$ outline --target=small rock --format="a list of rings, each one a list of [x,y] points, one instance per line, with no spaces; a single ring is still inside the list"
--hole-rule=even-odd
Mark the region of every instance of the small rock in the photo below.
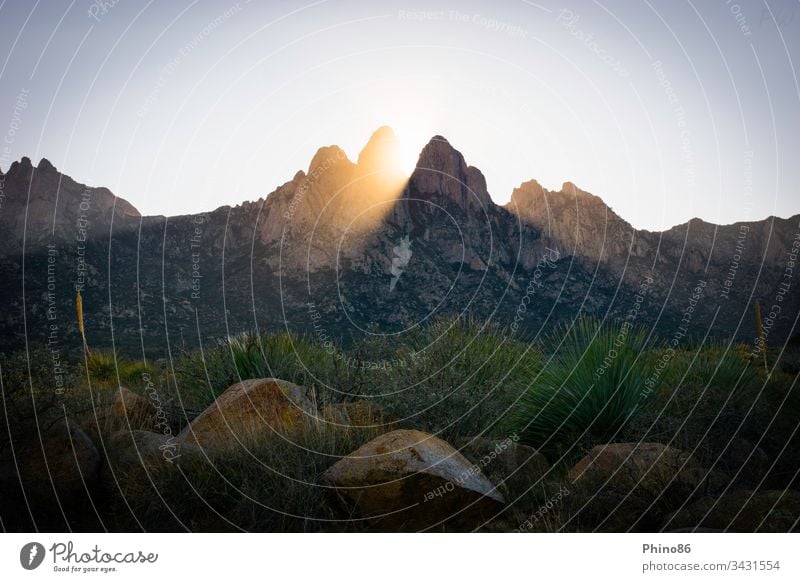
[[[769,471],[771,465],[769,457],[764,450],[745,439],[736,439],[727,447],[720,460],[726,474],[730,475],[736,488],[757,485]]]
[[[354,510],[363,517],[368,517],[377,529],[392,531],[417,531],[431,528],[474,529],[503,509],[504,500],[492,483],[473,465],[449,444],[431,435],[415,430],[397,430],[377,437],[329,468],[322,477],[322,483],[333,487],[350,514]]]
[[[667,482],[673,481],[691,487],[698,485],[704,477],[704,471],[697,461],[687,453],[659,443],[614,443],[596,446],[569,471],[569,477],[574,483],[605,482],[610,486],[629,489],[639,486],[662,486]]]

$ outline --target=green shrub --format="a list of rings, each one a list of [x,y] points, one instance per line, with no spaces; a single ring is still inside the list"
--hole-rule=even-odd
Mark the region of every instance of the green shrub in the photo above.
[[[120,383],[139,382],[143,373],[151,373],[152,369],[140,361],[132,361],[121,356],[118,351],[106,350],[92,350],[86,357],[86,364],[93,387],[101,387],[116,386]]]
[[[722,489],[733,479],[751,486],[760,485],[774,459],[782,461],[775,463],[762,487],[784,488],[790,485],[795,477],[793,466],[798,466],[798,441],[796,412],[800,396],[792,376],[777,371],[766,378],[758,360],[753,360],[742,350],[714,345],[692,351],[680,350],[675,353],[665,374],[665,381],[627,432],[626,439],[661,442],[692,453],[707,469],[713,468],[715,476],[710,485]],[[765,454],[769,463],[759,465],[750,459],[751,452],[756,459]]]
[[[592,319],[579,319],[572,327],[562,328],[545,339],[546,360],[515,406],[509,425],[526,443],[551,453],[560,454],[566,449],[574,449],[578,442],[599,443],[608,442],[622,430],[647,400],[649,393],[644,386],[656,386],[660,380],[651,373],[652,368],[644,354],[647,344],[646,334],[643,330],[626,323],[602,323]]]
[[[664,388],[676,388],[682,384],[693,384],[732,389],[740,385],[750,385],[758,382],[758,362],[754,362],[738,349],[720,344],[712,344],[711,346],[701,347],[696,350],[677,350],[669,363],[664,378]],[[656,356],[663,354],[659,351]]]
[[[343,359],[339,350],[314,343],[308,337],[289,333],[269,334],[258,334],[254,332],[244,332],[218,342],[210,348],[189,353],[177,360],[174,368],[182,398],[188,406],[204,407],[231,385],[247,379],[274,377],[289,381],[299,385],[316,388],[324,400],[335,400],[336,394],[347,389]]]
[[[395,354],[386,366],[367,366],[363,383],[365,395],[370,396],[401,422],[441,436],[446,439],[479,435],[504,435],[503,419],[513,404],[535,375],[541,357],[536,349],[505,334],[500,327],[492,323],[480,323],[469,319],[446,318],[414,331],[395,348]],[[378,349],[372,349],[370,341],[362,343],[357,349],[362,353],[384,358],[383,340],[376,340],[379,344]]]

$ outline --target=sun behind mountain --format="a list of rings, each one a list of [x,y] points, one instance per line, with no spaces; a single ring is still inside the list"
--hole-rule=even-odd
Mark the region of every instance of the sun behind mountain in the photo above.
[[[407,179],[414,170],[421,147],[410,140],[401,140],[390,126],[382,126],[373,133],[368,142],[359,155],[357,164],[365,169],[383,174],[387,180],[394,180],[399,181]]]

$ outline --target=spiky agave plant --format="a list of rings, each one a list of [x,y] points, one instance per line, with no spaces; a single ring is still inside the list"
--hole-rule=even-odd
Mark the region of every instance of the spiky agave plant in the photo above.
[[[581,318],[571,326],[561,328],[546,338],[544,344],[545,356],[543,366],[531,384],[520,398],[511,415],[510,426],[526,443],[558,453],[579,441],[602,442],[614,437],[630,420],[642,406],[660,382],[659,376],[650,373],[650,367],[646,361],[647,336],[644,330],[627,323],[602,323],[594,319]]]

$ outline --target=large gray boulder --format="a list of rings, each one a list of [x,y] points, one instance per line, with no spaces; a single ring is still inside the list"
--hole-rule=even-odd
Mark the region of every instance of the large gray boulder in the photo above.
[[[471,463],[449,444],[429,434],[414,430],[397,430],[377,437],[329,468],[322,477],[322,483],[331,487],[348,512],[368,519],[377,530],[396,531],[416,531],[429,529],[468,530],[478,527],[503,509],[504,500],[493,484]]]

